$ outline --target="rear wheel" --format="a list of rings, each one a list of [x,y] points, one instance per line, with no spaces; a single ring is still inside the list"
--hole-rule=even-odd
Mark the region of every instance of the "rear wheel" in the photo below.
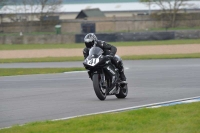
[[[128,88],[127,84],[122,84],[118,87],[120,87],[120,91],[118,95],[117,93],[116,96],[118,98],[125,98],[127,96],[128,92]]]
[[[106,89],[102,88],[101,85],[101,78],[99,74],[94,74],[93,77],[93,84],[94,90],[96,94],[97,97],[101,100],[105,100],[106,98]]]

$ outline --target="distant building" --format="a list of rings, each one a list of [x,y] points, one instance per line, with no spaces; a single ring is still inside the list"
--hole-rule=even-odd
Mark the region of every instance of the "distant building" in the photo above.
[[[93,8],[95,9],[89,9],[81,10],[81,12],[77,15],[76,19],[83,19],[88,18],[101,17],[105,17],[104,13],[98,8]]]
[[[159,6],[153,5],[150,8],[146,5],[142,3],[137,0],[100,0],[102,1],[96,0],[62,0],[64,1],[60,8],[56,10],[53,13],[49,12],[51,14],[47,16],[46,17],[54,15],[60,17],[58,18],[62,20],[71,19],[77,19],[90,17],[99,16],[97,15],[108,17],[132,17],[133,15],[142,14],[148,14],[148,13],[150,9],[152,13],[153,12],[161,10]],[[41,8],[38,8],[39,5],[27,5],[25,6],[21,3],[23,2],[19,3],[23,0],[14,0],[17,1],[15,5],[6,5],[1,8],[0,7],[0,12],[1,20],[3,19],[4,22],[9,21],[11,20],[6,17],[15,15],[19,16],[17,20],[23,19],[23,20],[27,19],[27,21],[37,21],[41,18],[37,16],[41,13]],[[188,1],[188,3],[192,3],[196,6],[195,7],[187,6],[182,7],[183,10],[187,11],[196,9],[194,10],[200,11],[200,1]],[[47,9],[51,8],[51,6],[50,5]],[[99,9],[99,11],[97,10],[92,10],[95,9]],[[11,1],[13,0],[8,0]]]

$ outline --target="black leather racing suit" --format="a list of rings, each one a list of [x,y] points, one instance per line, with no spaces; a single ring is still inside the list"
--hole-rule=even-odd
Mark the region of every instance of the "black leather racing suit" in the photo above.
[[[117,55],[115,55],[117,51],[117,48],[116,47],[105,42],[105,41],[98,40],[96,41],[95,42],[96,46],[101,48],[102,50],[103,48],[104,54],[105,55],[112,55],[113,57],[112,62],[119,70],[120,74],[120,78],[124,81],[126,80],[126,78],[124,74],[124,69],[122,59]],[[88,57],[89,53],[89,49],[91,48],[86,46],[83,50],[83,54],[85,59]]]

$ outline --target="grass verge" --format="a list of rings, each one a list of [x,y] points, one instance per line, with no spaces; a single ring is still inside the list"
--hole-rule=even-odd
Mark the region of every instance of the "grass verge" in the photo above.
[[[43,74],[56,73],[60,73],[72,71],[82,71],[86,69],[82,68],[0,68],[0,76],[6,76],[21,75],[36,74]]]
[[[199,125],[200,121],[200,102],[196,102],[198,103],[185,104],[159,108],[149,109],[142,109],[129,111],[118,113],[114,113],[95,115],[82,117],[66,120],[60,121],[56,121],[36,122],[27,124],[23,126],[13,126],[12,128],[0,130],[0,133],[9,133],[13,132],[18,133],[33,133],[31,132],[40,133],[79,133],[77,132],[86,133],[144,133],[200,133],[200,127]]]
[[[39,58],[21,58],[17,59],[19,58],[13,59],[0,59],[0,63],[17,63],[21,62],[25,63],[32,62],[59,62],[76,61],[82,61],[85,59],[81,56],[76,56],[78,57],[55,57]],[[178,54],[162,55],[136,55],[126,56],[122,56],[122,59],[125,60],[133,60],[156,59],[173,59],[190,58],[200,58],[200,53],[196,53],[192,54]]]
[[[195,53],[191,54],[171,54],[167,55],[169,54],[157,55],[140,55],[126,56],[122,56],[122,59],[127,60],[139,60],[154,59],[177,59],[192,58],[200,58],[200,53]]]
[[[72,43],[70,44],[28,44],[10,45],[0,45],[0,50],[18,50],[35,49],[50,49],[67,48],[84,48],[84,43]],[[116,46],[141,46],[158,45],[170,45],[187,44],[200,44],[200,39],[185,39],[183,40],[169,40],[151,41],[140,41],[122,42],[108,42]]]
[[[75,61],[83,61],[84,59],[84,57],[80,56],[76,56],[78,57],[53,57],[37,58],[23,58],[7,59],[0,59],[0,63],[21,63],[36,62],[60,62]]]

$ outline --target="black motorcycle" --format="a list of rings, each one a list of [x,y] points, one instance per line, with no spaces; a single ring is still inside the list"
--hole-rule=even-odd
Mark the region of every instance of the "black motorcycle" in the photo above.
[[[90,78],[92,79],[93,83],[94,90],[97,96],[100,100],[105,100],[107,95],[114,95],[118,98],[124,98],[127,96],[128,92],[128,88],[127,83],[121,81],[119,77],[119,73],[118,70],[112,62],[112,57],[108,55],[103,55],[104,51],[100,48],[95,46],[91,48],[89,52],[89,56],[84,60],[83,64],[86,69],[89,70],[88,73]]]

